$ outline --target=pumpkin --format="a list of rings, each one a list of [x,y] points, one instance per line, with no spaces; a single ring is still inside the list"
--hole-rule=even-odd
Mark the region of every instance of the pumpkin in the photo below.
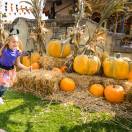
[[[129,69],[128,80],[131,81],[132,81],[132,61],[129,61]]]
[[[104,90],[104,89],[103,85],[99,84],[94,84],[92,85],[91,85],[89,89],[88,89],[91,94],[93,94],[93,95],[98,97],[103,96]]]
[[[112,77],[118,79],[127,79],[129,71],[129,65],[128,61],[124,59],[121,57],[110,57],[106,58],[103,62],[103,68],[104,74],[108,77]]]
[[[24,56],[23,58],[22,56],[22,64],[25,66],[29,67],[30,65],[30,60],[28,56]]]
[[[39,63],[35,62],[36,63],[32,63],[31,67],[32,65],[32,69],[39,69],[40,67]]]
[[[60,82],[60,89],[64,91],[71,91],[75,90],[75,83],[71,78],[65,77],[67,78],[63,78]]]
[[[61,66],[60,69],[63,74],[67,69],[67,66],[63,65],[65,66]]]
[[[94,56],[81,55],[77,55],[79,56],[76,56],[74,60],[73,67],[74,71],[80,74],[85,74],[92,75],[98,72],[100,68],[101,65],[100,60],[98,57]]]
[[[40,59],[40,54],[36,52],[35,52],[31,54],[31,62],[34,63],[39,61]]]
[[[53,57],[63,57],[63,58],[67,56],[71,53],[71,49],[70,44],[66,43],[68,44],[61,44],[61,41],[59,40],[53,40],[49,41],[47,48],[47,51],[48,55],[52,56]]]
[[[109,85],[105,87],[104,93],[106,100],[108,100],[110,102],[115,103],[119,103],[123,101],[124,99],[125,92],[122,86],[118,85]]]

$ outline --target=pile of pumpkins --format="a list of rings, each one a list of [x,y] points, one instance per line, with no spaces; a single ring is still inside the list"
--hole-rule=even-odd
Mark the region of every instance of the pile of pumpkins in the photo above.
[[[74,60],[73,65],[73,67],[74,71],[80,74],[84,75],[93,75],[99,72],[102,65],[104,74],[107,77],[109,77],[117,79],[127,79],[132,81],[132,60],[128,59],[129,58],[121,57],[118,53],[115,57],[107,56],[106,56],[102,62],[101,62],[99,57],[94,55],[87,55],[83,54],[81,55],[77,55]],[[69,43],[65,43],[63,44],[60,40],[56,39],[52,39],[54,40],[50,40],[47,46],[46,51],[49,56],[60,58],[64,58],[71,54],[71,47]],[[35,69],[39,69],[40,67],[39,61],[40,57],[39,53],[36,52],[31,55],[31,59],[27,56],[23,57],[22,59],[22,63],[26,66],[30,66],[30,62],[34,70]]]
[[[93,84],[89,86],[87,90],[93,95],[97,97],[102,97],[100,96],[104,97],[103,96],[107,99],[106,100],[112,103],[118,103],[123,102],[125,96],[125,92],[123,87],[119,85],[109,85],[105,87],[101,84]],[[64,78],[60,81],[60,89],[66,92],[70,92],[75,90],[76,86],[74,80],[70,78],[66,77]]]
[[[101,62],[99,57],[94,55],[88,55],[82,54],[84,55],[80,55],[76,56],[73,63],[73,67],[74,71],[80,74],[93,75],[99,72],[100,70],[101,65],[102,65],[104,74],[105,76],[110,77],[117,79],[127,79],[132,80],[132,62],[130,59],[123,57],[122,58],[119,54],[115,54],[117,55],[113,57],[107,55],[103,60],[102,62]],[[63,44],[61,44],[61,41],[56,39],[53,39],[52,41],[51,39],[47,46],[47,53],[49,56],[63,58],[67,57],[71,52],[71,48],[69,43]]]
[[[35,52],[31,54],[31,58],[30,56],[23,56],[21,62],[22,60],[22,64],[28,67],[31,65],[32,67],[32,69],[39,69],[40,67],[39,61],[41,56],[40,55],[39,53]]]

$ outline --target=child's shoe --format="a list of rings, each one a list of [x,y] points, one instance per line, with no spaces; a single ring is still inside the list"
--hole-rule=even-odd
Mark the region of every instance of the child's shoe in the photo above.
[[[4,102],[2,98],[0,96],[0,104],[4,104]]]

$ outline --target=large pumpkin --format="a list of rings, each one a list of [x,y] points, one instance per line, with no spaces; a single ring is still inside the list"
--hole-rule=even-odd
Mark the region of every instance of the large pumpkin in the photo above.
[[[31,54],[31,62],[34,63],[39,61],[40,59],[40,54],[37,52],[35,52]]]
[[[76,56],[74,60],[73,67],[74,71],[80,74],[85,74],[92,75],[96,73],[100,70],[100,64],[101,66],[100,59],[98,57],[94,56],[81,55],[77,55],[79,56]]]
[[[71,91],[75,90],[75,82],[70,78],[66,78],[68,77],[64,78],[60,81],[60,89],[64,91]]]
[[[88,88],[89,92],[95,96],[100,97],[101,95],[102,97],[104,93],[104,89],[103,85],[99,84],[94,84],[89,87],[91,88]]]
[[[108,77],[112,77],[118,79],[127,79],[129,71],[129,64],[127,60],[121,57],[117,58],[118,57],[108,57],[110,58],[106,58],[103,63],[103,68],[104,74]]]
[[[22,56],[22,64],[25,66],[29,67],[30,65],[30,60],[28,56],[24,56],[23,58]]]
[[[68,56],[71,52],[71,48],[69,43],[65,44],[61,44],[61,41],[59,40],[50,40],[47,46],[47,54],[54,57],[64,57]]]
[[[115,103],[119,103],[123,101],[124,99],[125,92],[122,86],[118,85],[110,85],[106,86],[106,87],[104,91],[105,98],[110,102]]]

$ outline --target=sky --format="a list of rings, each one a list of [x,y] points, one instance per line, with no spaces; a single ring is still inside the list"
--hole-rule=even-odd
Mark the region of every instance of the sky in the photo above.
[[[2,13],[6,13],[6,15],[7,17],[2,19],[5,21],[6,19],[6,21],[11,22],[16,18],[19,17],[23,17],[27,18],[32,19],[34,18],[32,14],[31,15],[31,11],[30,14],[26,11],[23,11],[23,12],[20,10],[17,12],[16,9],[16,5],[18,5],[18,8],[19,10],[21,6],[23,7],[27,6],[28,8],[31,7],[27,4],[23,2],[24,3],[20,3],[19,4],[20,0],[0,0],[1,4],[0,10]],[[42,16],[42,19],[47,19],[47,17],[45,17],[44,13]],[[7,11],[5,11],[5,6],[6,4],[5,3],[7,2]],[[11,6],[12,4],[12,9],[14,10],[11,10]],[[30,0],[26,0],[28,1]],[[24,13],[25,12],[25,15]]]

